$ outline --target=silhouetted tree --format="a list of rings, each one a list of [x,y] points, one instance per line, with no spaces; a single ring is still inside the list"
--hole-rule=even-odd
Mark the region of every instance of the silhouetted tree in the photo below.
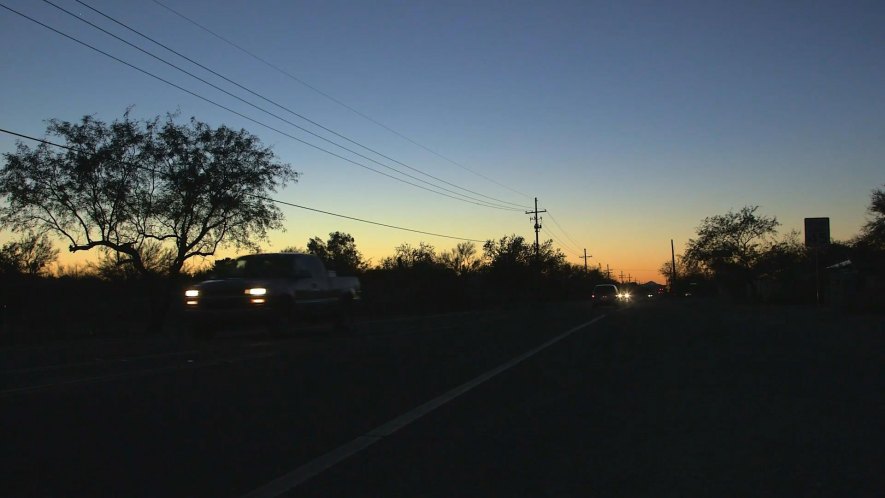
[[[491,240],[486,241],[483,246],[483,256],[487,264],[490,271],[506,272],[518,269],[524,269],[529,268],[533,260],[533,248],[530,244],[526,242],[525,237],[515,235],[505,236],[497,241]]]
[[[483,272],[490,284],[501,297],[519,300],[531,297],[537,299],[557,293],[563,292],[564,282],[568,277],[564,274],[567,270],[566,257],[562,252],[554,248],[552,239],[541,244],[536,258],[534,245],[526,241],[524,237],[513,234],[497,240],[487,240],[483,246],[483,257],[485,262]]]
[[[710,271],[718,278],[749,285],[751,290],[754,288],[754,279],[757,274],[757,265],[760,259],[771,246],[779,222],[773,217],[757,215],[758,206],[747,206],[736,212],[730,211],[724,215],[718,215],[705,218],[697,230],[698,238],[689,240],[684,255],[686,264]]]
[[[460,242],[454,248],[447,252],[443,252],[439,257],[441,264],[452,270],[459,275],[464,275],[478,270],[481,265],[481,261],[477,255],[477,250],[475,244],[471,242]]]
[[[371,301],[384,303],[383,306],[413,311],[428,311],[450,309],[462,302],[463,296],[458,287],[459,279],[453,270],[445,266],[437,254],[434,246],[420,241],[416,247],[406,242],[394,248],[394,255],[382,259],[379,266],[365,273],[366,280],[363,286],[365,298]]]
[[[287,252],[294,253],[305,254],[309,253],[308,249],[303,247],[297,246],[287,246],[282,249],[281,248],[281,252]]]
[[[422,241],[419,243],[418,247],[414,247],[407,243],[397,246],[393,256],[383,259],[381,263],[381,268],[386,269],[412,269],[418,267],[426,268],[436,266],[439,264],[436,252],[433,246]]]
[[[676,255],[676,276],[677,280],[702,280],[712,277],[711,271],[702,265],[698,261],[690,260],[681,255]],[[668,259],[661,264],[658,271],[662,275],[669,281],[671,278],[672,260]]]
[[[554,272],[562,269],[566,263],[566,257],[560,250],[555,248],[552,240],[541,242],[536,261],[534,245],[526,241],[524,237],[515,235],[505,236],[497,241],[491,240],[486,241],[483,246],[484,258],[491,272],[502,272],[512,271],[520,273],[537,264],[542,273]]]
[[[0,194],[6,201],[0,209],[0,225],[17,230],[38,229],[53,232],[66,239],[72,252],[104,248],[121,255],[119,263],[131,265],[139,274],[148,275],[155,271],[176,276],[189,258],[211,255],[221,246],[253,248],[273,229],[282,228],[282,211],[266,196],[298,178],[289,164],[277,162],[271,149],[262,145],[256,136],[222,126],[215,129],[192,118],[188,124],[177,124],[172,116],[144,121],[131,120],[128,110],[121,120],[108,124],[86,115],[79,123],[50,120],[46,135],[59,138],[69,148],[61,151],[42,143],[33,149],[18,142],[16,152],[4,154],[5,163],[0,173]],[[165,252],[163,268],[151,268],[146,259],[160,245]]]
[[[885,191],[876,188],[872,193],[870,205],[867,211],[872,216],[862,228],[859,236],[855,239],[854,244],[866,248],[878,250],[885,250]]]
[[[318,237],[311,238],[307,245],[307,251],[322,259],[327,268],[334,270],[340,274],[354,275],[363,272],[366,266],[361,253],[357,250],[354,237],[347,233],[337,231],[329,234],[329,239],[325,242]]]
[[[130,258],[123,254],[107,248],[100,248],[98,261],[86,264],[90,273],[104,280],[114,281],[123,280],[135,280],[143,277],[144,273],[131,264]],[[146,241],[140,248],[141,263],[147,273],[155,275],[164,274],[171,264],[174,257],[172,250],[156,241]]]
[[[0,273],[12,273],[25,274],[34,276],[42,274],[47,270],[48,266],[56,261],[60,251],[54,247],[46,234],[26,233],[20,240],[7,242],[0,249]]]
[[[759,257],[757,263],[757,269],[759,273],[766,273],[771,275],[788,271],[798,270],[808,260],[808,254],[798,231],[793,230],[778,240],[772,242]]]

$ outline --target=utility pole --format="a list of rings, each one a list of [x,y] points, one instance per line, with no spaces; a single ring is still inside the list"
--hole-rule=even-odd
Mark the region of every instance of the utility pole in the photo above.
[[[671,269],[671,285],[670,292],[673,293],[674,291],[676,276],[675,252],[673,239],[671,239],[671,260],[672,264]]]
[[[584,260],[584,264],[585,274],[588,270],[588,259],[592,257],[592,255],[587,256],[587,251],[585,247],[584,252],[584,256],[580,258]]]
[[[623,284],[625,283],[624,276],[624,274],[623,269],[620,273],[620,283]]]
[[[538,217],[539,213],[543,213],[547,212],[546,209],[538,211],[538,200],[536,196],[534,199],[534,205],[535,207],[533,211],[526,211],[525,214],[534,214],[529,220],[534,221],[535,241],[535,253],[536,261],[539,261],[539,232],[542,228],[541,221],[542,218]]]
[[[606,275],[608,280],[611,280],[611,271],[609,266],[607,263],[606,268]]]

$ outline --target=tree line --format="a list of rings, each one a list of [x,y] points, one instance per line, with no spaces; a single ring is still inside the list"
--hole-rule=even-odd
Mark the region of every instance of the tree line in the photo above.
[[[47,282],[37,283],[35,277],[49,277],[48,271],[59,255],[49,236],[64,241],[70,252],[95,252],[98,256],[78,277],[89,289],[77,293],[78,309],[100,306],[81,300],[92,294],[104,305],[128,293],[119,291],[121,281],[144,289],[136,295],[143,308],[128,315],[151,314],[151,327],[160,327],[185,280],[202,276],[194,274],[195,262],[229,248],[241,253],[258,251],[271,231],[282,228],[283,214],[271,195],[299,178],[299,174],[253,134],[225,126],[213,127],[194,118],[182,123],[175,114],[139,121],[127,110],[121,118],[108,123],[87,115],[77,122],[49,120],[45,139],[33,147],[19,141],[14,152],[6,153],[0,175],[0,228],[21,236],[0,246],[0,271],[4,276],[0,291],[0,320],[8,327],[10,315],[18,312],[19,319],[41,308],[28,299],[55,292]],[[371,268],[363,258],[352,235],[333,231],[327,239],[312,237],[303,250],[317,255],[339,273],[362,276],[367,300],[383,311],[424,307],[447,309],[518,298],[565,295],[566,289],[603,279],[598,271],[584,272],[566,262],[564,255],[547,240],[536,249],[521,236],[509,235],[482,244],[462,243],[444,252],[425,242],[396,246],[393,254]],[[47,299],[57,306],[59,300],[72,299],[70,282],[55,286],[66,290]],[[97,321],[117,314],[124,303],[118,302],[96,317]],[[21,286],[24,279],[34,287],[29,291]],[[118,286],[111,292],[100,281]]]
[[[174,115],[144,120],[132,119],[129,110],[110,124],[88,115],[77,122],[49,120],[44,141],[33,147],[19,141],[14,152],[6,153],[0,175],[0,228],[21,235],[0,247],[0,272],[5,276],[0,291],[0,324],[8,325],[10,303],[25,303],[17,276],[43,277],[59,254],[49,236],[65,241],[70,252],[98,251],[98,260],[87,269],[91,279],[106,282],[139,282],[150,296],[146,308],[159,327],[184,280],[206,275],[193,275],[193,262],[224,249],[257,252],[270,232],[283,227],[283,214],[271,195],[299,178],[299,174],[253,134],[224,126],[214,127],[193,118],[183,123]],[[608,281],[599,269],[589,271],[568,262],[550,239],[536,247],[515,233],[477,245],[465,241],[446,251],[425,242],[398,245],[392,254],[371,267],[363,258],[352,235],[334,231],[326,238],[312,237],[303,248],[289,247],[316,255],[337,272],[361,276],[368,301],[383,312],[410,309],[445,309],[528,300],[554,299],[587,295],[594,284]],[[810,257],[794,233],[778,238],[776,218],[758,214],[758,207],[753,206],[703,219],[674,269],[669,262],[660,269],[663,274],[677,273],[670,283],[674,291],[681,285],[701,284],[719,291],[756,296],[762,279],[800,286],[807,277]],[[824,257],[827,264],[849,256],[860,262],[882,260],[885,235],[885,192],[875,189],[869,211],[872,217],[855,240],[830,245]],[[98,290],[106,301],[113,294]]]
[[[678,256],[675,269],[671,260],[661,265],[660,273],[670,276],[670,285],[679,293],[690,292],[689,286],[750,301],[812,302],[819,300],[821,281],[831,294],[845,291],[856,297],[856,302],[869,303],[868,307],[881,309],[885,303],[881,298],[885,276],[885,190],[874,189],[867,210],[869,217],[858,235],[847,241],[834,241],[809,248],[801,241],[799,232],[778,233],[779,222],[776,217],[759,214],[759,206],[745,206],[739,210],[704,218],[696,229],[696,237],[689,240],[683,254]],[[834,282],[827,268],[840,264],[841,274],[850,277],[850,289],[837,289],[845,282]]]

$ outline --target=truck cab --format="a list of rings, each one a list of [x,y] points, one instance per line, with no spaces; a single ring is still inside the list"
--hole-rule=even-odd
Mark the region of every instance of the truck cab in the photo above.
[[[257,323],[271,328],[277,332],[285,332],[297,322],[317,318],[331,317],[338,323],[350,320],[353,304],[360,296],[360,285],[357,277],[339,277],[326,269],[322,261],[314,255],[293,253],[265,253],[242,256],[225,266],[212,278],[187,288],[184,297],[184,311],[193,332],[200,337],[212,336],[214,330],[223,326]]]

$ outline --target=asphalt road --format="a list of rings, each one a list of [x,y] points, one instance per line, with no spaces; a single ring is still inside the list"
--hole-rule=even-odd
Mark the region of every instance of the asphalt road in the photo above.
[[[880,317],[847,317],[806,308],[750,308],[700,300],[640,303],[617,311],[599,311],[577,303],[366,322],[346,334],[318,326],[280,340],[258,332],[228,333],[208,343],[168,338],[84,342],[0,351],[0,495],[5,496],[306,496],[690,496],[694,495],[811,496],[883,496],[885,486],[885,320]]]

